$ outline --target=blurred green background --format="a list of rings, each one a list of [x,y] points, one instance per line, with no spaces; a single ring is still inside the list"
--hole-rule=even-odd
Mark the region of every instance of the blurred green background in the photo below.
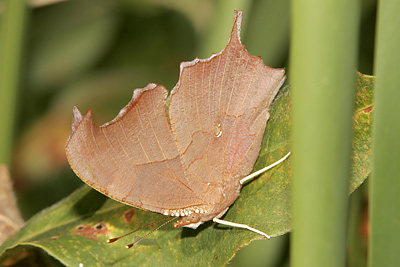
[[[83,113],[89,109],[93,110],[95,123],[102,124],[115,117],[120,109],[130,101],[133,89],[145,87],[150,82],[162,84],[171,90],[178,80],[180,61],[192,61],[196,57],[205,58],[222,50],[228,42],[235,9],[244,10],[244,20],[242,30],[242,41],[250,53],[261,57],[266,65],[286,68],[289,54],[290,0],[216,1],[209,0],[101,0],[47,1],[31,0],[25,9],[14,14],[5,30],[6,22],[2,12],[5,1],[0,1],[0,10],[2,27],[0,43],[2,47],[0,62],[1,117],[0,140],[0,163],[8,163],[21,210],[26,220],[38,212],[63,198],[83,184],[70,169],[65,156],[64,146],[69,134],[72,115],[72,106],[77,105]],[[256,241],[239,252],[229,266],[289,266],[287,235],[268,241]],[[358,71],[372,75],[376,9],[376,0],[363,0],[362,4]],[[363,198],[364,185],[353,197]],[[290,68],[286,73],[290,78]],[[4,118],[12,118],[7,123]],[[8,48],[15,48],[11,53]],[[361,213],[363,208],[357,207]]]

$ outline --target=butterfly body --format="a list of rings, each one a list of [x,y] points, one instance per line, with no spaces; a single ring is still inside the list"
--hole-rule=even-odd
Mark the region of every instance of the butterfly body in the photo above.
[[[183,209],[179,215],[181,217],[175,224],[174,222],[174,227],[187,227],[195,229],[203,223],[213,219],[222,217],[226,212],[231,204],[236,200],[240,193],[241,184],[237,180],[237,183],[230,183],[228,187],[223,187],[218,185],[209,192],[213,197],[214,202],[209,202],[205,209],[198,207],[192,207],[189,209]]]

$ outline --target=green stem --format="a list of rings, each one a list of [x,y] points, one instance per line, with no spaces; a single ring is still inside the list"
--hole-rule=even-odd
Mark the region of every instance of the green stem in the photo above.
[[[293,88],[293,214],[293,229],[291,253],[291,266],[346,266],[346,238],[348,203],[348,191],[351,163],[351,133],[355,86],[355,76],[360,5],[359,0],[333,0],[329,1],[311,0],[292,0],[292,17],[291,70],[290,77]]]
[[[1,124],[0,131],[0,163],[4,163],[8,164],[10,160],[12,145],[15,120],[16,107],[21,65],[21,56],[23,41],[25,21],[27,10],[26,1],[18,0],[7,0],[2,2],[2,15],[0,23],[0,120]]]
[[[373,170],[370,191],[370,222],[371,228],[369,246],[369,266],[398,266],[400,261],[400,214],[399,210],[400,196],[400,120],[398,108],[400,96],[400,37],[399,33],[400,23],[400,17],[398,13],[400,9],[400,1],[383,0],[379,2],[378,11],[377,34],[374,72],[376,76],[374,99],[375,109],[373,131]]]

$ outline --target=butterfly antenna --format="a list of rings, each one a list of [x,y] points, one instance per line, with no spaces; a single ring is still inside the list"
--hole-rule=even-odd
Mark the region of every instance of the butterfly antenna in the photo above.
[[[154,222],[151,223],[138,229],[136,229],[128,233],[118,237],[109,239],[108,238],[107,243],[112,243],[122,238],[132,234],[143,229],[148,227],[152,225],[161,221],[164,221],[169,218],[167,217],[168,218],[163,218]],[[158,228],[156,230],[160,228],[158,226]],[[169,222],[168,220],[167,224]],[[173,219],[175,219],[174,217]]]
[[[132,247],[141,241],[145,238],[153,233],[165,225],[178,218],[180,217],[173,217],[173,218],[165,222],[159,226],[158,227],[147,234],[143,236],[133,243],[126,245],[125,247],[128,249]],[[157,222],[159,222],[158,220]]]

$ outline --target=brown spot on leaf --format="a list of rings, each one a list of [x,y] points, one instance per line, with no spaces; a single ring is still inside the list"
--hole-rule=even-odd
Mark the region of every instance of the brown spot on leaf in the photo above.
[[[136,212],[135,213],[135,209],[132,209],[124,213],[124,215],[123,215],[126,222],[127,223],[131,223],[133,218],[134,217]]]
[[[373,107],[374,106],[370,106],[366,108],[362,111],[365,113],[370,113],[372,111]]]
[[[100,234],[104,235],[108,235],[108,230],[106,225],[104,221],[93,226],[89,225],[85,226],[86,225],[81,225],[77,227],[73,233],[74,234],[78,235],[85,236],[92,239],[97,239],[97,236]]]

